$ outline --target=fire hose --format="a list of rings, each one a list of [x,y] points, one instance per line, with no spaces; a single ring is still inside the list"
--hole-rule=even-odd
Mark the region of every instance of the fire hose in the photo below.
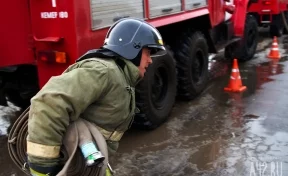
[[[98,130],[96,126],[89,122],[79,118],[78,120],[70,124],[63,139],[63,144],[60,152],[61,160],[65,161],[65,164],[63,168],[56,176],[92,176],[105,175],[105,171],[108,166],[110,170],[108,159],[108,154],[106,142],[102,134]],[[27,108],[19,117],[12,127],[8,137],[8,147],[9,153],[11,158],[14,162],[25,174],[30,175],[29,167],[27,163],[26,146],[26,139],[28,135],[28,124],[29,108]],[[78,146],[79,142],[81,143],[83,136],[85,137],[89,136],[97,142],[97,146],[105,158],[101,166],[97,165],[88,167],[85,162],[85,160]]]

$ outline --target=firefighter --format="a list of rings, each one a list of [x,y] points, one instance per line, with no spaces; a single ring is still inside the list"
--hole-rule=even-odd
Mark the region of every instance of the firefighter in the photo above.
[[[110,154],[117,151],[118,143],[124,133],[131,125],[135,111],[135,86],[144,75],[148,65],[152,63],[151,57],[157,55],[164,55],[166,52],[160,33],[152,26],[146,22],[138,19],[127,18],[118,21],[110,27],[103,46],[97,50],[91,50],[78,59],[75,63],[69,66],[61,75],[52,77],[46,84],[31,100],[28,125],[27,151],[29,167],[32,175],[39,175],[43,174],[56,175],[62,168],[59,155],[63,137],[67,128],[70,123],[78,118],[82,118],[95,124],[106,139],[108,150]]]

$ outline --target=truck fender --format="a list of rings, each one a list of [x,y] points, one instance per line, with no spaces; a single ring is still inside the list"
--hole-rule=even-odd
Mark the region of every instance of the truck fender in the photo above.
[[[242,37],[244,35],[245,23],[246,19],[246,15],[242,15],[247,13],[247,9],[249,1],[250,0],[234,0],[235,8],[235,10],[232,16],[232,20],[234,24],[234,35],[238,37]]]

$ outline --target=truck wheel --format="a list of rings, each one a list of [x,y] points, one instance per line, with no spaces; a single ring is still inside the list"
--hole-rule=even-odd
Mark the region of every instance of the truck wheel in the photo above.
[[[240,61],[247,61],[253,58],[254,55],[256,51],[258,42],[258,25],[256,19],[251,15],[247,15],[246,20],[245,26],[245,30],[244,37],[239,41],[235,43],[233,43],[229,45],[225,48],[225,57],[229,59],[233,59],[236,58]]]
[[[142,81],[137,85],[136,90],[136,104],[140,111],[140,113],[136,113],[134,122],[133,126],[139,129],[151,130],[154,129],[163,123],[168,117],[171,111],[175,101],[176,93],[177,82],[176,75],[176,65],[174,60],[170,52],[168,50],[168,54],[164,56],[153,58],[153,64],[148,68]]]
[[[177,45],[175,51],[175,57],[177,62],[178,82],[178,96],[183,99],[190,100],[194,98],[202,92],[205,88],[208,81],[208,46],[205,38],[203,34],[199,32],[187,32],[183,37]]]
[[[283,12],[281,12],[285,14],[281,14],[285,16],[282,16],[283,24],[284,25],[283,34],[288,34],[288,29],[287,31],[288,27],[288,12],[287,11]],[[286,20],[286,25],[285,23]]]
[[[30,104],[30,100],[39,90],[38,84],[37,69],[35,66],[25,65],[27,66],[19,66],[15,71],[11,72],[1,72],[0,81],[1,81],[0,86],[0,105],[5,106],[7,106],[7,100],[22,109],[26,109]]]
[[[270,26],[270,30],[269,28],[270,32],[270,36],[272,37],[276,36],[277,37],[281,37],[283,35],[284,27],[283,26],[281,27],[279,23],[279,25],[275,24],[273,25],[272,23]]]
[[[270,36],[272,37],[276,36],[277,37],[281,37],[283,34],[284,28],[284,24],[282,14],[277,14],[279,15],[273,15],[273,20],[270,26]]]

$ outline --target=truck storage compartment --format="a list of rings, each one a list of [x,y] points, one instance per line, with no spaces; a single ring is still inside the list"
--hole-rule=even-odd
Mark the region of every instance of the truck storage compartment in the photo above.
[[[165,15],[170,14],[176,13],[181,11],[181,0],[167,0],[164,2],[161,0],[149,0],[150,13],[150,17],[154,17],[161,16]]]
[[[185,3],[186,3],[185,6],[186,10],[190,10],[203,7],[206,6],[207,6],[207,0],[186,0]]]
[[[128,0],[124,1],[120,0],[105,0],[107,1],[99,0],[91,0],[91,11],[92,25],[92,29],[107,27],[111,25],[116,21],[122,18],[127,17],[134,17],[143,19],[144,17],[144,8],[143,1],[141,0]]]

